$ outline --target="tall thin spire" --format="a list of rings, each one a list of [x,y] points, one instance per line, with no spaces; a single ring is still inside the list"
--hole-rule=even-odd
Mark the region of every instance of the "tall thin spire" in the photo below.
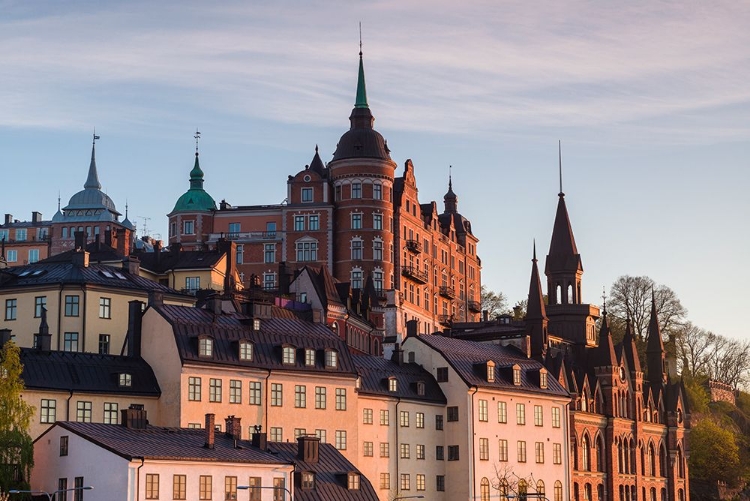
[[[101,189],[101,185],[99,181],[98,176],[95,157],[95,146],[96,140],[100,139],[100,136],[96,135],[95,129],[94,128],[92,147],[91,160],[87,179],[84,185],[84,189],[94,189],[99,190]]]
[[[190,173],[190,188],[202,190],[204,181],[203,179],[204,175],[199,163],[199,141],[201,134],[197,129],[194,136],[196,143],[195,159],[194,166]]]
[[[359,24],[360,34],[359,66],[357,89],[355,104],[354,108],[369,108],[367,101],[365,81],[363,62],[362,44],[361,27],[361,23]]]
[[[562,141],[558,140],[558,148],[559,170],[559,192],[558,194],[560,197],[564,197],[564,195],[562,183],[562,172],[561,151],[561,142]]]

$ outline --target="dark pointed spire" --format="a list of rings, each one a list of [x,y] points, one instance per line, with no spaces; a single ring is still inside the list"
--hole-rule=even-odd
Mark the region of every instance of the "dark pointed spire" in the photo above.
[[[316,144],[315,149],[315,154],[309,166],[310,170],[315,172],[322,177],[326,177],[326,168],[319,154],[318,147]]]
[[[626,331],[622,343],[623,347],[623,351],[627,360],[630,370],[636,372],[641,372],[641,366],[634,335],[630,318],[627,318],[626,323]]]
[[[602,319],[599,337],[599,345],[596,350],[595,360],[596,366],[610,366],[614,367],[618,365],[609,323],[606,313]]]
[[[658,318],[653,290],[652,291],[652,297],[650,319],[648,330],[647,353],[664,353],[664,348],[659,325]]]
[[[577,249],[565,201],[565,196],[562,190],[562,178],[561,147],[559,141],[559,176],[560,190],[558,194],[559,198],[547,262],[545,272],[548,276],[552,273],[560,272],[573,273],[579,271],[583,271],[581,260]]]
[[[458,212],[457,211],[458,196],[454,192],[452,188],[452,166],[449,166],[449,183],[448,190],[444,197],[445,212],[452,213]]]
[[[563,197],[564,197],[564,194],[562,186],[562,173],[561,152],[561,142],[559,139],[558,144],[558,148],[559,170],[559,191],[558,196]]]
[[[367,101],[366,91],[364,70],[363,63],[362,42],[361,29],[361,22],[360,24],[360,40],[359,63],[358,79],[355,103],[355,108],[369,108]]]
[[[101,189],[101,185],[99,181],[98,176],[95,157],[95,141],[100,138],[94,131],[93,137],[91,159],[88,175],[87,179],[84,185],[84,189],[94,189],[99,190]]]
[[[527,320],[547,319],[545,306],[540,277],[537,264],[536,247],[534,239],[533,248],[533,254],[531,276],[528,297],[526,318]]]

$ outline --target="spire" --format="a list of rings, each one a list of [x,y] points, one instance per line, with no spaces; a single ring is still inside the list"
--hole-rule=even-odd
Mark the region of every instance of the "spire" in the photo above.
[[[358,79],[356,97],[354,108],[369,108],[367,101],[365,81],[363,62],[362,44],[361,27],[361,22],[359,26],[360,32],[360,40],[359,63]]]
[[[315,154],[309,166],[310,170],[315,172],[319,175],[324,178],[326,177],[326,168],[321,158],[320,157],[318,149],[318,144],[315,147]]]
[[[194,136],[196,143],[195,159],[194,166],[190,173],[190,189],[203,189],[204,179],[203,181],[204,174],[200,167],[199,162],[199,141],[201,134],[196,128],[196,132]]]
[[[558,194],[559,198],[547,262],[545,271],[547,275],[558,272],[575,273],[583,270],[572,229],[565,201],[565,196],[562,190],[562,177],[561,156],[560,143],[559,145],[559,174],[560,190]]]
[[[561,142],[559,139],[558,143],[558,147],[559,169],[559,191],[558,196],[563,197],[564,197],[564,194],[562,186],[562,173],[561,152]]]
[[[602,320],[599,336],[599,345],[596,351],[596,357],[595,362],[597,366],[609,366],[614,367],[618,365],[614,347],[614,345],[608,320],[605,314]]]
[[[448,191],[444,197],[445,212],[449,213],[453,213],[457,212],[457,208],[458,198],[454,192],[452,188],[452,166],[449,166],[449,182]]]
[[[543,319],[547,320],[546,309],[542,292],[542,287],[537,264],[536,247],[534,239],[533,249],[532,269],[528,297],[526,320]]]
[[[634,335],[630,318],[627,318],[626,323],[626,329],[622,344],[624,353],[631,371],[636,372],[641,372],[641,367]]]
[[[96,163],[95,158],[95,144],[96,140],[100,139],[100,136],[96,135],[95,130],[93,136],[91,159],[88,175],[87,179],[84,185],[84,189],[92,189],[99,190],[101,189],[101,185],[98,178]]]
[[[652,289],[652,297],[650,319],[648,330],[647,353],[665,353],[658,321],[658,316],[655,303],[654,291]]]

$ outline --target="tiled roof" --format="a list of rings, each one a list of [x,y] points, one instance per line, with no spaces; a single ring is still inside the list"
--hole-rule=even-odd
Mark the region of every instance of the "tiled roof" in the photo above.
[[[282,370],[301,370],[307,372],[331,373],[355,375],[356,371],[345,343],[323,324],[310,322],[294,318],[263,318],[259,331],[253,331],[251,318],[238,313],[225,313],[217,315],[206,309],[168,305],[153,306],[172,325],[179,354],[183,362],[205,363]],[[199,356],[197,338],[201,335],[207,335],[213,338],[213,356],[209,359]],[[238,340],[250,340],[254,345],[252,361],[239,359]],[[282,345],[290,345],[297,348],[296,364],[282,364]],[[324,365],[324,349],[332,349],[338,351],[338,363],[335,369],[327,369]],[[305,366],[303,348],[316,349],[316,365],[312,367]]]
[[[278,458],[296,464],[295,471],[300,472],[315,472],[315,489],[309,490],[302,489],[297,485],[294,490],[294,499],[300,501],[377,501],[378,497],[370,481],[360,473],[360,488],[356,490],[348,490],[346,474],[350,472],[359,472],[341,453],[330,444],[320,444],[318,463],[307,463],[298,458],[298,443],[268,443],[269,450],[277,454]]]
[[[441,403],[446,403],[446,398],[433,376],[419,365],[414,363],[405,363],[401,365],[393,361],[378,357],[366,355],[353,355],[353,361],[361,377],[361,384],[359,392],[365,394],[372,394],[404,399]],[[392,376],[397,379],[397,392],[389,391],[389,380]],[[424,383],[424,395],[418,395],[417,386],[419,382]]]
[[[58,390],[115,394],[159,396],[160,390],[157,380],[151,368],[142,358],[58,351],[44,351],[28,348],[21,348],[21,362],[23,366],[22,378],[26,388],[36,390]],[[131,375],[131,386],[125,387],[119,385],[119,376],[123,372]]]
[[[159,273],[169,270],[188,269],[212,269],[220,260],[224,254],[216,251],[193,251],[165,252],[163,251],[159,253],[153,252],[137,253],[142,268]]]
[[[176,460],[245,463],[280,464],[288,464],[288,460],[253,447],[250,441],[240,440],[235,448],[234,439],[226,434],[216,431],[213,449],[205,448],[206,429],[167,428],[148,426],[144,429],[134,429],[120,425],[96,423],[68,422],[58,421],[56,425],[77,434],[102,447],[129,460],[140,458],[155,460]],[[44,434],[37,439],[43,439]]]
[[[539,385],[539,369],[544,368],[540,362],[526,357],[515,348],[497,345],[474,342],[434,335],[424,335],[412,338],[416,341],[424,343],[441,353],[467,385],[479,387],[542,393],[561,396],[568,396],[568,392],[553,378],[548,378],[548,389],[542,389]],[[496,376],[494,382],[488,382],[486,377],[477,370],[478,366],[491,360],[496,364]],[[521,386],[515,386],[512,380],[511,367],[517,363],[521,368]]]

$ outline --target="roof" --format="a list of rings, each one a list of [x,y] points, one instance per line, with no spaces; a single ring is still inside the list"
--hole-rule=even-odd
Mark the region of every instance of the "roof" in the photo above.
[[[345,343],[332,332],[326,325],[293,318],[263,318],[259,331],[253,331],[251,317],[238,313],[225,313],[217,315],[206,309],[163,304],[151,307],[172,325],[178,351],[183,362],[217,364],[268,369],[341,374],[355,377],[356,371]],[[210,336],[213,340],[213,356],[209,359],[198,355],[197,336]],[[239,340],[251,341],[254,346],[252,360],[239,360]],[[295,364],[282,364],[282,349],[283,345],[292,346],[298,349]],[[325,368],[323,352],[327,349],[338,351],[337,368]],[[306,366],[303,352],[305,348],[316,350],[316,366]]]
[[[297,486],[294,490],[294,499],[300,501],[342,501],[346,500],[357,501],[377,501],[378,497],[375,490],[369,480],[331,444],[319,443],[318,461],[314,463],[308,463],[298,459],[298,444],[291,442],[286,443],[268,442],[268,449],[280,459],[295,463],[295,472],[315,472],[315,489],[305,490]],[[355,472],[360,474],[360,488],[356,490],[348,490],[345,474]]]
[[[396,362],[379,357],[364,355],[354,355],[352,358],[361,378],[359,393],[436,403],[445,404],[447,400],[440,387],[431,374],[416,363],[405,363],[400,365]],[[395,378],[397,382],[397,392],[389,391],[389,378]],[[417,391],[417,383],[424,383],[424,395],[419,395]]]
[[[199,164],[199,156],[196,150],[194,166],[190,173],[190,189],[180,197],[176,203],[171,213],[179,212],[212,211],[216,210],[216,205],[214,199],[203,189],[204,175]]]
[[[89,254],[89,263],[106,263],[121,262],[127,257],[115,248],[101,241],[93,241],[86,244],[85,249]],[[78,252],[75,248],[61,253],[56,254],[39,261],[41,263],[70,263]]]
[[[560,271],[583,271],[580,254],[577,249],[564,198],[564,194],[560,193],[549,251],[547,258],[545,272],[547,274]]]
[[[44,351],[31,348],[22,348],[20,356],[23,367],[22,378],[27,389],[42,390],[62,390],[67,391],[150,396],[160,396],[161,392],[156,378],[152,369],[142,358],[88,353],[57,351]],[[131,386],[120,386],[118,376],[123,373],[131,374]]]
[[[154,272],[161,273],[168,270],[191,269],[213,269],[225,254],[225,253],[214,250],[208,251],[181,251],[142,252],[137,254],[141,264],[141,268]]]
[[[105,193],[101,191],[101,186],[98,177],[95,155],[95,142],[92,147],[91,159],[87,179],[84,185],[84,190],[78,192],[71,197],[67,206],[63,208],[67,217],[71,211],[82,210],[86,211],[84,217],[88,220],[116,221],[120,214],[116,209],[115,205],[111,198]]]
[[[548,378],[548,385],[546,389],[540,388],[538,378],[539,370],[545,368],[541,362],[526,357],[519,351],[512,347],[481,343],[434,335],[415,336],[416,341],[424,343],[440,353],[468,386],[474,386],[493,389],[541,393],[557,396],[569,396],[568,392],[553,378]],[[494,382],[488,382],[486,377],[477,370],[477,365],[483,365],[488,361],[493,361],[496,365],[496,376]],[[517,364],[521,369],[521,386],[515,386],[503,369],[508,369]]]

